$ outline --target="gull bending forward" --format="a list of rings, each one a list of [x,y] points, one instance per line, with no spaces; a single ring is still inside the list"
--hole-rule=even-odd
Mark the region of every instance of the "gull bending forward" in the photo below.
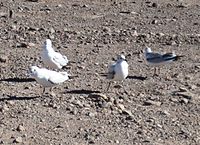
[[[163,54],[152,52],[151,48],[148,48],[148,46],[145,50],[145,58],[148,63],[152,65],[157,66],[163,65],[171,62],[174,61],[178,60],[180,57],[184,57],[182,56],[177,56],[174,52],[172,53],[167,53]],[[156,73],[156,66],[154,70],[154,75],[159,75],[157,74]],[[160,67],[159,70],[160,72]]]
[[[66,72],[58,72],[46,69],[47,68],[40,68],[36,66],[32,66],[30,69],[30,73],[31,77],[33,77],[38,83],[44,87],[43,91],[43,95],[45,91],[45,88],[49,87],[51,92],[52,87],[59,84],[64,82],[65,81],[69,79],[69,74]]]
[[[118,55],[117,57],[117,61],[111,65],[110,65],[108,69],[108,73],[107,78],[112,80],[115,81],[123,81],[128,75],[128,64],[126,60],[124,55]],[[109,90],[111,83],[111,81],[110,81],[108,86],[107,91]]]
[[[47,66],[53,69],[60,69],[65,66],[66,66],[69,61],[68,61],[67,57],[55,51],[54,50],[52,47],[52,43],[50,39],[46,39],[45,44],[44,42],[43,50],[41,56],[43,62],[45,66]]]

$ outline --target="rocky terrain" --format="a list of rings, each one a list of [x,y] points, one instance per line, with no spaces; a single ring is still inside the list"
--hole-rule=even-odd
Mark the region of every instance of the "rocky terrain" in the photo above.
[[[54,144],[58,145],[107,144],[114,145],[118,144],[123,145],[135,144],[142,145],[200,145],[200,33],[200,0],[73,0],[69,1],[65,0],[0,0],[0,7],[0,89],[0,144],[45,145]],[[42,95],[42,87],[28,76],[28,68],[33,65],[43,67],[40,57],[42,46],[46,38],[50,38],[55,49],[68,57],[71,62],[65,70],[76,77],[64,83],[53,88],[54,95],[47,94]],[[180,60],[161,67],[161,72],[159,76],[153,77],[153,68],[145,62],[143,51],[146,45],[155,51],[164,53],[173,51],[184,57]],[[105,91],[109,81],[101,74],[107,72],[107,67],[116,59],[116,55],[122,53],[126,55],[129,65],[129,76],[123,83],[119,82],[112,84],[109,93]]]

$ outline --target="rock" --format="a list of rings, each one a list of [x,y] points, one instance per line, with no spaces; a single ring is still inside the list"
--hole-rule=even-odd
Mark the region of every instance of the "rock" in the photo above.
[[[182,98],[180,102],[186,104],[188,104],[189,100],[185,98]]]
[[[17,131],[25,131],[25,130],[24,126],[20,125],[17,127]]]
[[[101,98],[107,101],[110,99],[105,95],[100,93],[91,93],[91,95],[90,93],[88,97],[91,98],[97,98],[95,99],[100,98]]]
[[[160,37],[166,36],[165,35],[165,34],[161,32],[156,34],[157,35]]]
[[[16,143],[22,143],[23,139],[22,141],[22,137],[16,137],[14,141]]]
[[[28,0],[26,1],[34,2],[38,2],[40,0]]]
[[[196,95],[192,93],[187,91],[188,92],[177,92],[176,94],[177,96],[181,96],[185,98],[190,100],[191,99],[195,97]]]
[[[158,20],[154,20],[153,19],[152,24],[157,24],[158,22]]]
[[[0,61],[1,63],[5,63],[8,59],[9,58],[5,55],[1,56],[0,57]]]
[[[123,104],[119,104],[118,102],[117,106],[119,109],[123,111],[124,109],[125,111],[125,108]]]
[[[144,101],[144,105],[147,106],[153,105],[160,106],[161,106],[162,103],[158,101],[146,100],[148,101]]]
[[[50,28],[50,32],[51,34],[55,33],[55,29],[54,28]]]
[[[27,48],[27,44],[23,42],[19,43],[17,43],[16,46],[18,48]]]
[[[153,4],[152,2],[152,7],[153,7],[157,8],[158,6],[158,4],[154,2]]]
[[[94,117],[95,115],[95,113],[89,112],[88,115],[90,117]]]
[[[118,144],[120,143],[119,140],[115,140],[115,143]]]
[[[119,109],[120,113],[122,113],[129,116],[129,119],[132,119],[133,117],[133,116],[132,112],[126,109],[123,104],[117,104],[117,108]]]
[[[12,105],[11,106],[15,104],[15,102],[11,100],[6,102],[8,105]]]
[[[9,111],[9,108],[5,103],[0,109],[1,112]]]
[[[179,91],[182,92],[187,92],[188,90],[187,89],[183,87],[179,87]]]
[[[28,46],[31,47],[35,47],[35,44],[30,42],[29,44],[28,42]]]
[[[111,29],[108,27],[103,27],[103,31],[107,33],[111,33]]]
[[[78,107],[83,107],[83,103],[80,103],[82,102],[78,100],[74,100],[73,103],[74,104],[80,106]]]

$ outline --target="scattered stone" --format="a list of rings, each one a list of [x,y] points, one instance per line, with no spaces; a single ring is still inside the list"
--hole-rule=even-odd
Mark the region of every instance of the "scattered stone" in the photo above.
[[[28,42],[28,46],[31,47],[35,47],[35,44],[30,42],[29,44]]]
[[[24,126],[20,125],[17,127],[17,131],[25,131],[25,130]]]
[[[14,141],[16,143],[22,143],[23,139],[22,141],[22,137],[16,137]]]
[[[179,91],[182,92],[187,92],[188,90],[187,89],[183,87],[179,87]]]
[[[119,104],[118,102],[117,106],[119,109],[123,111],[124,109],[125,111],[125,108],[123,104]]]
[[[119,84],[118,85],[114,85],[114,88],[119,88],[117,89],[123,88],[123,86]]]
[[[120,143],[119,140],[115,140],[115,143],[118,144]]]
[[[91,93],[91,95],[90,93],[88,97],[91,98],[97,98],[95,99],[100,98],[101,98],[107,101],[110,99],[105,95],[100,93]]]
[[[186,104],[188,104],[189,100],[185,98],[182,98],[180,102]]]
[[[27,48],[27,44],[22,42],[21,43],[17,43],[16,46],[18,48]]]
[[[161,106],[162,102],[149,100],[148,101],[144,101],[144,105],[147,106],[153,105],[157,106]]]
[[[89,112],[88,115],[90,117],[94,117],[95,115],[95,113]]]
[[[0,57],[0,61],[1,63],[5,63],[8,59],[9,58],[5,55],[1,56]]]
[[[188,92],[177,92],[176,95],[181,96],[185,98],[190,100],[191,99],[195,97],[195,94],[192,93],[187,91]]]
[[[166,36],[165,35],[165,34],[161,32],[156,34],[157,35],[160,37]]]
[[[74,104],[80,106],[78,107],[83,107],[83,103],[80,103],[82,102],[78,100],[74,100],[73,103]]]
[[[153,7],[157,8],[158,6],[158,4],[156,3],[152,3],[152,7]]]
[[[15,104],[15,102],[11,100],[6,102],[8,105],[12,105],[11,106]]]
[[[111,29],[108,27],[103,27],[103,31],[107,33],[111,33]]]
[[[50,28],[50,32],[51,34],[55,33],[55,29],[54,28]]]
[[[158,22],[158,20],[154,20],[153,19],[152,24],[157,24]]]
[[[123,104],[117,104],[117,108],[119,109],[120,113],[122,113],[129,116],[129,119],[132,119],[133,117],[133,116],[132,112],[126,109]]]
[[[1,113],[2,112],[9,111],[9,107],[5,104],[1,107],[0,108]]]

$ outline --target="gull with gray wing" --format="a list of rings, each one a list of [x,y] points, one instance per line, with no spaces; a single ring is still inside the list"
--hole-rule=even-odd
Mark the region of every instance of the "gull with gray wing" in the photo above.
[[[177,56],[174,52],[172,53],[168,53],[162,54],[154,52],[152,52],[151,48],[148,48],[148,46],[145,50],[145,58],[147,62],[151,65],[154,65],[155,67],[154,71],[154,75],[159,75],[157,74],[156,73],[156,67],[162,65],[169,63],[173,61],[175,61],[179,59],[180,57],[184,57],[182,56]]]
[[[109,66],[108,71],[107,79],[109,79],[113,81],[123,81],[128,75],[128,64],[126,60],[124,55],[118,55],[117,57],[117,61],[111,65]],[[110,81],[108,86],[107,91],[109,90],[111,83],[111,81]]]

